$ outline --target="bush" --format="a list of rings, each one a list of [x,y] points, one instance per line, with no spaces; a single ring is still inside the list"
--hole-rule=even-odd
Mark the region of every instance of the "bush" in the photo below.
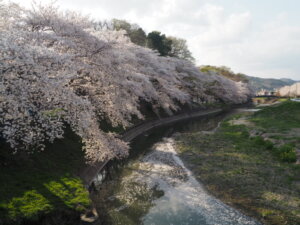
[[[254,142],[255,144],[260,146],[264,146],[266,149],[271,150],[274,148],[274,144],[272,142],[268,140],[264,140],[263,137],[259,136],[254,136],[256,137],[251,138]]]
[[[276,155],[278,156],[281,161],[286,162],[296,162],[297,158],[295,148],[293,144],[285,144],[275,150]]]
[[[267,148],[265,149],[272,150],[274,147],[274,145],[271,141],[267,140],[265,141],[264,142],[264,146]]]
[[[261,146],[265,144],[265,143],[264,139],[260,136],[256,136],[252,138],[252,139],[256,145],[257,145]]]
[[[249,138],[250,135],[248,131],[246,130],[245,130],[241,132],[241,136],[245,138]]]

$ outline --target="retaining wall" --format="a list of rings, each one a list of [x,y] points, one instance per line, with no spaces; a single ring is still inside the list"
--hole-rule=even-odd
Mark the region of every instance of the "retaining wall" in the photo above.
[[[223,109],[219,108],[220,109],[202,110],[194,110],[196,111],[187,112],[172,116],[142,123],[130,128],[122,134],[121,135],[121,139],[127,142],[131,141],[136,137],[152,129],[157,127],[174,123],[182,120],[196,118],[198,117],[212,115],[217,114],[223,111]],[[97,174],[99,174],[101,171],[109,161],[109,160],[102,162],[98,162],[92,165],[88,165],[80,171],[79,175],[80,177],[83,181],[85,185],[89,186]]]

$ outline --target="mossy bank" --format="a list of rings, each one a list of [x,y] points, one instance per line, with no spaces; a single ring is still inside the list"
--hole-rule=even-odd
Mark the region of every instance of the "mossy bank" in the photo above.
[[[197,178],[204,183],[208,191],[225,202],[238,208],[248,215],[256,217],[265,224],[276,224],[280,225],[285,224],[293,225],[300,224],[300,165],[296,164],[297,158],[297,150],[299,147],[299,133],[295,132],[300,126],[300,103],[287,101],[278,105],[267,107],[256,113],[245,113],[234,116],[223,122],[217,132],[213,133],[205,132],[187,133],[177,136],[177,150],[187,166],[192,170]]]
[[[91,204],[88,192],[77,174],[84,164],[84,155],[80,138],[69,131],[67,131],[64,139],[55,141],[53,144],[48,144],[45,151],[32,154],[23,153],[13,154],[11,150],[5,145],[1,145],[0,166],[1,171],[0,176],[0,224],[11,224],[15,225],[20,224],[74,224],[78,224],[80,213],[88,209]]]

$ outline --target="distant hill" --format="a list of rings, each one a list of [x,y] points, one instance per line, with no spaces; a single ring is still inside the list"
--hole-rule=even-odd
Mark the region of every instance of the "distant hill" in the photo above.
[[[300,82],[291,79],[285,78],[278,79],[270,78],[262,78],[249,76],[242,73],[236,73],[231,70],[231,68],[224,66],[223,66],[201,65],[203,66],[199,66],[199,70],[202,72],[207,74],[216,73],[219,75],[223,76],[231,80],[238,82],[248,83],[252,90],[255,92],[261,91],[262,89],[268,91],[274,91],[274,89],[279,89],[285,86],[290,86],[298,82]]]
[[[286,86],[288,86],[292,85],[297,82],[291,79],[284,78],[278,79],[272,79],[254,77],[250,76],[246,76],[249,81],[250,86],[255,90],[253,91],[258,91],[262,89],[264,89],[270,91]]]

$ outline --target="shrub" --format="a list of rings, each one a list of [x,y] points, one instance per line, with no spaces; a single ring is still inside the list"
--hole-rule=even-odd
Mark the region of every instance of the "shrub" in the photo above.
[[[264,139],[260,136],[256,136],[251,139],[255,142],[256,145],[260,145],[261,146],[265,144],[265,143]]]
[[[285,144],[280,147],[275,149],[275,152],[277,156],[278,156],[281,161],[286,162],[296,162],[297,158],[295,149],[294,145],[290,144]]]
[[[272,150],[274,147],[274,145],[271,141],[267,140],[265,141],[264,142],[264,146],[267,148],[265,149]]]

